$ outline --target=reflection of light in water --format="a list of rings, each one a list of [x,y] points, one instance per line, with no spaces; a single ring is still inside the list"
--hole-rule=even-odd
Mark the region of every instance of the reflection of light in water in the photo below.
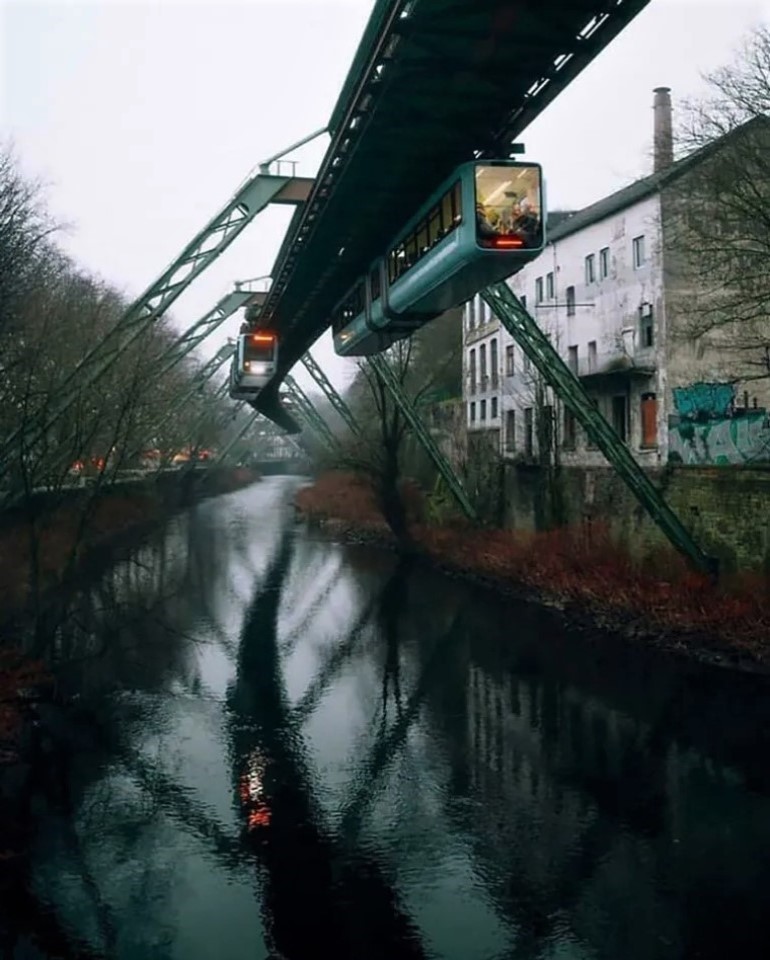
[[[258,750],[253,750],[246,760],[246,771],[241,775],[239,790],[240,798],[247,816],[247,828],[250,832],[260,827],[269,825],[271,818],[271,811],[264,790],[265,760]]]

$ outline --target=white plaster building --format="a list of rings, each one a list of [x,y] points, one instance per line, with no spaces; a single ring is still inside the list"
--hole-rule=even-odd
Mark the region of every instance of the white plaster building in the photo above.
[[[639,462],[650,467],[668,462],[669,452],[686,462],[713,462],[704,439],[705,455],[693,442],[683,443],[676,425],[680,419],[673,388],[719,387],[729,379],[720,368],[720,349],[683,343],[675,306],[676,287],[664,261],[663,223],[681,179],[700,162],[698,154],[673,163],[671,128],[671,103],[667,87],[655,90],[655,173],[574,214],[563,214],[555,225],[549,216],[546,250],[507,282],[535,318]],[[537,458],[538,411],[558,445],[560,460],[566,466],[605,465],[604,457],[588,443],[583,430],[548,389],[537,396],[541,381],[518,346],[478,297],[465,306],[464,386],[469,434],[487,431],[492,445],[503,455],[526,461]],[[751,445],[758,451],[759,439],[749,437],[744,452],[727,450],[724,462],[745,460]],[[762,444],[770,447],[770,433],[759,409],[756,430],[764,429]]]

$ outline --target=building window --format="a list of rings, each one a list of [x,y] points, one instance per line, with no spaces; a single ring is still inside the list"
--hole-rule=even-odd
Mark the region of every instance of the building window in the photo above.
[[[497,397],[492,397],[490,405],[490,418],[494,420],[498,415],[498,401]]]
[[[468,319],[468,329],[473,330],[475,326],[475,296],[467,303]]]
[[[616,432],[622,441],[626,443],[627,437],[627,399],[625,395],[612,397],[612,424]]]
[[[472,401],[469,405],[469,416],[471,424],[475,423],[476,419],[476,403]]]
[[[588,372],[593,373],[597,371],[597,341],[590,341],[587,346],[588,348]]]
[[[498,343],[497,338],[493,338],[490,345],[490,363],[491,383],[493,390],[498,387],[499,372],[498,361]]]
[[[486,400],[481,400],[480,405],[480,420],[485,422],[486,418]]]
[[[567,316],[575,316],[575,286],[570,286],[566,288],[566,296]]]
[[[487,378],[487,368],[486,345],[482,344],[479,348],[480,385],[481,391],[486,390],[488,385]]]
[[[529,407],[524,409],[525,452],[527,456],[532,456],[533,452],[533,408]]]
[[[573,374],[578,375],[578,345],[568,347],[568,365]]]
[[[586,284],[591,284],[595,282],[595,254],[591,254],[585,257],[585,280]]]
[[[476,354],[476,350],[471,348],[469,355],[469,380],[470,378],[469,391],[471,394],[475,394],[477,386]]]
[[[576,450],[577,426],[575,416],[569,409],[565,407],[563,415],[563,446],[565,450]]]
[[[643,235],[632,239],[633,264],[635,269],[642,267],[646,263],[645,246],[645,238]]]
[[[543,278],[539,276],[536,280],[536,304],[543,303]]]
[[[507,451],[514,451],[516,446],[515,437],[515,410],[508,410],[506,413],[505,436],[505,446]]]
[[[531,372],[531,361],[528,355],[525,353],[523,356],[523,369],[525,373]]]
[[[653,309],[652,304],[645,302],[639,306],[640,322],[640,343],[642,348],[651,347],[654,345]]]
[[[515,363],[514,346],[509,344],[506,348],[506,376],[509,377],[513,376],[515,372]]]
[[[609,247],[604,247],[599,252],[599,278],[604,279],[608,277],[609,273]]]
[[[519,299],[522,307],[525,311],[527,307],[527,300],[526,295],[522,295]]]
[[[655,393],[644,393],[641,398],[641,430],[642,434],[641,445],[644,448],[653,448],[657,446],[657,402]]]
[[[555,292],[554,279],[554,272],[549,272],[546,276],[546,299],[550,300],[554,299]]]

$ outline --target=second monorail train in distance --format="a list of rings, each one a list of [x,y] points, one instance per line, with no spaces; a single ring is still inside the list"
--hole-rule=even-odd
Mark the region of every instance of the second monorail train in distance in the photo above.
[[[423,205],[387,250],[336,306],[331,317],[335,351],[342,356],[365,356],[381,352],[447,310],[461,304],[488,285],[511,276],[542,252],[545,242],[545,218],[542,170],[540,165],[509,160],[486,160],[463,163]]]
[[[266,330],[239,334],[230,369],[229,394],[232,399],[252,401],[269,382],[276,372],[278,359],[278,341],[275,333]]]

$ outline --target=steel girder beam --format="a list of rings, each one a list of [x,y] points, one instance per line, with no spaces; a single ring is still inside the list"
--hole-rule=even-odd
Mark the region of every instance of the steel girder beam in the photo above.
[[[322,369],[316,362],[308,350],[301,359],[304,366],[332,405],[334,409],[341,417],[355,436],[360,435],[360,427],[350,409],[328,379]]]
[[[405,418],[418,440],[432,460],[444,481],[467,517],[472,520],[477,520],[477,515],[458,477],[450,464],[423,423],[414,404],[404,391],[397,377],[390,366],[381,354],[368,357],[368,362],[387,387],[394,401]]]
[[[231,359],[234,349],[233,345],[227,344],[196,373],[191,382],[189,389],[181,395],[153,426],[155,432],[159,429],[185,405],[217,372],[221,367]],[[224,398],[228,385],[226,380],[217,390],[214,396],[215,400]],[[244,404],[240,404],[236,409],[240,409]]]
[[[280,202],[281,196],[294,178],[260,172],[248,179],[219,213],[202,229],[168,268],[126,311],[120,320],[98,344],[90,350],[60,386],[56,402],[50,412],[40,416],[29,435],[24,438],[28,446],[34,445],[73,405],[82,391],[91,387],[110,370],[123,352],[149,329],[203,270],[207,268],[233,241],[262,209],[275,200]],[[20,446],[22,427],[10,434],[0,448],[0,470],[4,470],[8,460]]]
[[[291,375],[287,375],[284,381],[288,389],[288,395],[295,403],[298,411],[307,425],[315,434],[330,453],[336,453],[338,448],[337,440],[323,417],[318,413],[310,400]]]
[[[155,376],[161,377],[168,373],[192,351],[196,348],[212,333],[217,329],[239,309],[246,305],[253,296],[253,292],[237,288],[224,296],[211,311],[197,321],[190,327],[172,344],[167,353],[162,359],[159,366],[153,372]]]
[[[254,411],[242,428],[220,453],[215,459],[215,463],[224,461],[232,450],[247,432],[261,416],[258,411]]]
[[[642,506],[676,549],[680,552],[699,570],[716,577],[719,562],[701,549],[615,431],[598,410],[580,382],[565,363],[547,337],[506,283],[500,282],[485,289],[480,294],[540,373],[584,428],[588,436],[598,447]]]

